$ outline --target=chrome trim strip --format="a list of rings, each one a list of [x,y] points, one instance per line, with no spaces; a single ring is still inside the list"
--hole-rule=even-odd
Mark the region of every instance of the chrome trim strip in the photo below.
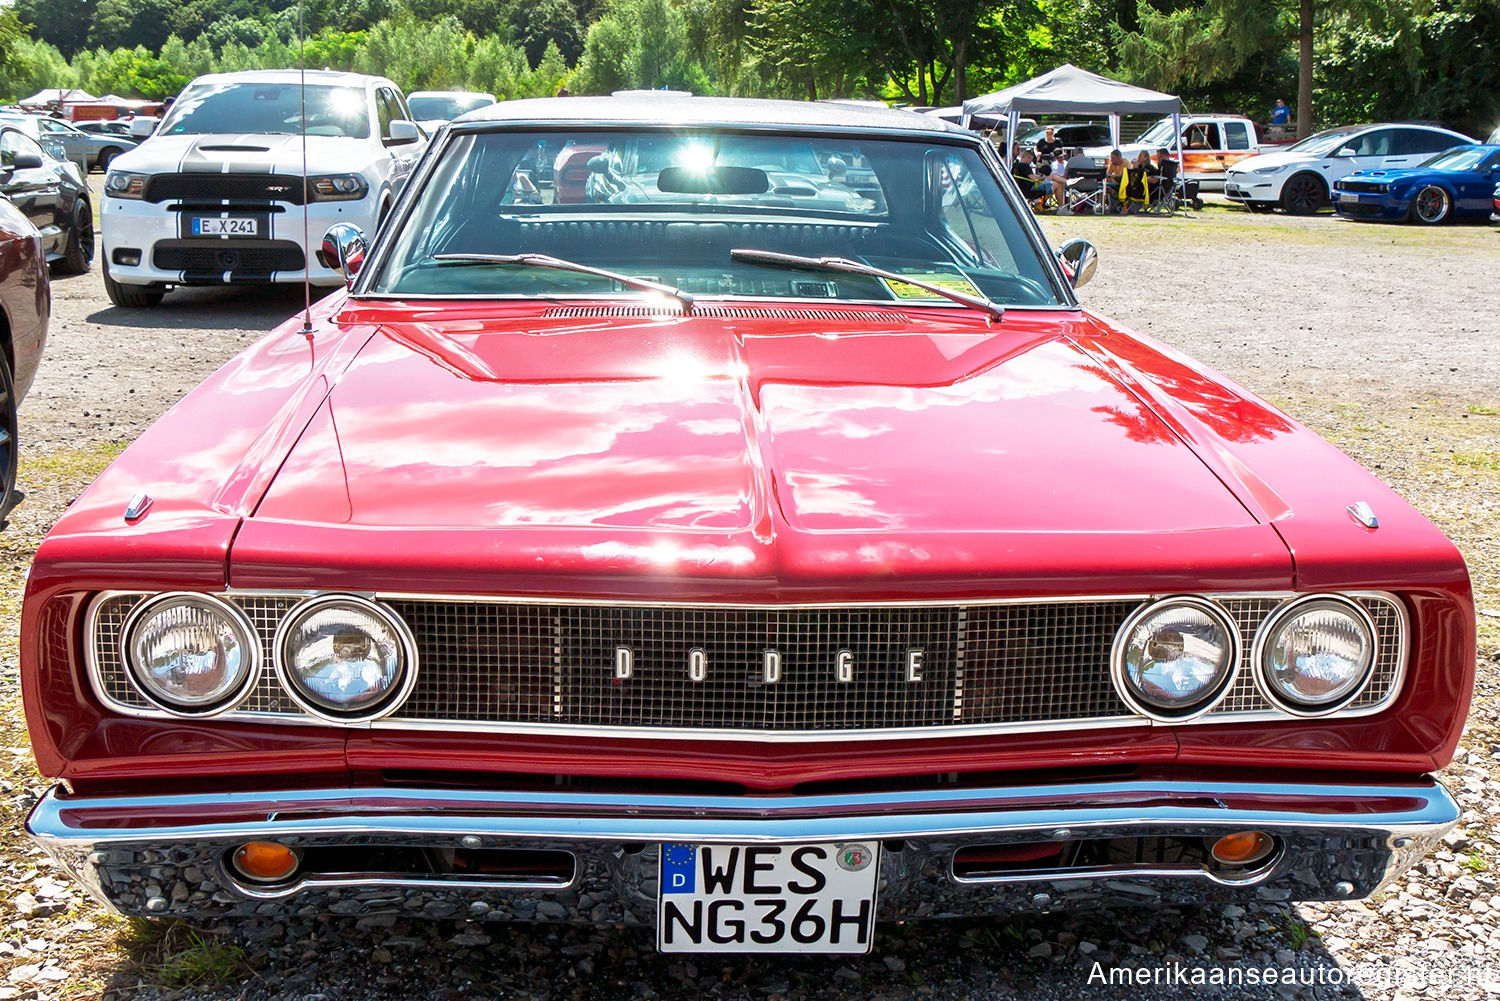
[[[346,729],[396,729],[431,732],[459,732],[645,739],[734,740],[749,742],[844,742],[879,739],[935,739],[1064,732],[1076,729],[1207,725],[1252,722],[1290,722],[1296,718],[1273,710],[1206,714],[1192,719],[1165,723],[1142,717],[1085,718],[1046,722],[833,731],[751,731],[685,728],[590,727],[486,721],[459,722],[402,718],[395,714],[376,721],[335,724],[309,717],[236,710],[215,715],[214,720],[298,726],[340,726]],[[764,610],[815,610],[849,608],[985,607],[1024,604],[1072,604],[1115,601],[1150,602],[1168,597],[1195,597],[1212,601],[1263,599],[1284,601],[1323,595],[1380,600],[1394,608],[1400,620],[1397,668],[1387,698],[1372,706],[1338,710],[1337,719],[1363,718],[1385,711],[1401,694],[1407,673],[1411,628],[1406,606],[1395,593],[1377,590],[1331,592],[1261,591],[1202,592],[1197,594],[1133,593],[995,598],[966,598],[814,602],[731,602],[616,599],[537,595],[486,595],[463,593],[390,591],[373,592],[330,592],[302,589],[227,588],[214,594],[224,596],[309,598],[332,593],[348,594],[379,602],[392,600],[461,601],[491,604],[552,604],[576,607],[685,608]],[[168,715],[161,711],[129,706],[112,699],[104,689],[94,653],[97,609],[107,599],[152,593],[127,589],[98,592],[85,611],[83,654],[90,690],[103,706],[115,713],[133,718],[160,719]]]
[[[956,883],[964,885],[977,885],[1013,883],[1060,882],[1072,880],[1094,880],[1110,878],[1135,878],[1143,876],[1174,878],[1205,878],[1220,885],[1232,887],[1253,885],[1264,881],[1271,875],[1280,859],[1280,851],[1269,856],[1254,869],[1247,870],[1232,877],[1205,867],[1163,864],[1110,867],[1103,866],[1072,869],[1043,869],[992,876],[959,876],[954,869],[957,854],[950,862],[948,876]]]
[[[949,837],[992,832],[1075,831],[1106,827],[1311,828],[1383,832],[1395,836],[1447,831],[1460,819],[1459,808],[1440,782],[1426,777],[1409,785],[1351,785],[1127,780],[1030,786],[807,796],[702,796],[510,792],[361,787],[273,792],[80,797],[49,789],[26,820],[27,833],[45,843],[122,844],[184,840],[233,842],[261,838],[378,833],[446,838],[467,835],[580,842],[599,839],[646,843],[667,841],[752,843]],[[86,814],[103,810],[111,819],[135,810],[144,822],[157,810],[179,816],[202,808],[228,805],[267,815],[265,820],[169,824],[161,826],[87,826]],[[1300,804],[1276,809],[1230,809],[1221,804],[1232,797],[1259,797]],[[1393,812],[1361,812],[1380,800],[1410,801],[1411,808]],[[64,814],[84,815],[71,823]]]

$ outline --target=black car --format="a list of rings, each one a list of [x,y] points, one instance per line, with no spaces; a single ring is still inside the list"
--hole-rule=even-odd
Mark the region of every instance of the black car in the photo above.
[[[89,270],[95,250],[93,215],[87,187],[76,180],[68,164],[50,157],[36,141],[17,128],[0,127],[0,191],[40,232],[47,261],[52,264],[56,273],[65,275],[82,274]]]
[[[1095,122],[1081,122],[1077,123],[1064,123],[1052,125],[1055,139],[1069,149],[1105,145],[1111,142],[1110,132],[1107,125]],[[1040,126],[1019,135],[1016,141],[1016,148],[1033,147],[1045,137],[1047,126]]]

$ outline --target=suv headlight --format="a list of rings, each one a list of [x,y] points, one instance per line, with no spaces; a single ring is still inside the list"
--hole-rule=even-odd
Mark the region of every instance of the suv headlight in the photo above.
[[[117,171],[108,171],[104,183],[106,194],[112,197],[136,199],[143,199],[149,177],[145,174]]]
[[[1115,638],[1112,659],[1112,676],[1118,694],[1133,710],[1149,718],[1167,722],[1181,722],[1207,713],[1230,688],[1239,665],[1241,644],[1237,628],[1224,610],[1210,601],[1189,595],[1164,599],[1138,611],[1124,623]]]
[[[185,716],[205,716],[227,711],[244,698],[259,677],[262,652],[254,628],[243,612],[221,599],[199,593],[166,593],[141,604],[127,619],[122,632],[123,657],[136,688],[152,703],[167,712]]]
[[[1254,655],[1263,694],[1278,708],[1297,716],[1319,716],[1334,712],[1356,699],[1371,676],[1375,652],[1374,625],[1368,614],[1357,603],[1341,597],[1324,595],[1305,598],[1287,605],[1265,623],[1257,636]]]
[[[310,196],[313,201],[357,200],[365,197],[368,192],[368,184],[360,174],[349,173],[311,177],[308,181]]]
[[[417,668],[415,643],[404,623],[386,607],[354,595],[325,595],[306,601],[285,619],[278,630],[275,643],[277,675],[290,696],[304,710],[323,719],[346,723],[375,719],[399,707],[415,685]]]

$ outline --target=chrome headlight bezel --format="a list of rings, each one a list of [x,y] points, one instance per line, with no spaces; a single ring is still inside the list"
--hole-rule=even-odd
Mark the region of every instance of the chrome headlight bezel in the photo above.
[[[342,725],[365,723],[384,717],[398,710],[412,694],[418,678],[418,653],[415,639],[401,616],[383,604],[360,595],[332,592],[312,597],[289,610],[278,625],[272,645],[274,668],[281,686],[291,700],[303,711],[319,719]],[[311,698],[293,670],[287,645],[295,628],[309,616],[328,607],[337,605],[351,606],[382,620],[396,636],[402,659],[400,676],[387,694],[371,706],[351,712],[332,709]]]
[[[1243,644],[1240,631],[1227,611],[1211,600],[1193,595],[1178,595],[1162,598],[1144,605],[1128,617],[1117,631],[1111,646],[1110,670],[1111,678],[1116,693],[1133,712],[1157,722],[1166,723],[1182,723],[1194,720],[1212,711],[1233,688],[1243,659]],[[1222,677],[1206,689],[1206,694],[1186,710],[1178,712],[1153,705],[1132,687],[1126,665],[1127,648],[1131,634],[1140,623],[1166,609],[1175,606],[1189,607],[1205,613],[1223,629],[1228,639],[1230,651],[1227,668]]]
[[[234,710],[258,684],[263,668],[263,656],[260,637],[249,617],[232,603],[214,595],[198,592],[175,591],[158,594],[136,606],[124,620],[120,634],[120,660],[134,689],[154,707],[175,717],[201,719],[220,715]],[[153,689],[142,674],[131,650],[136,631],[143,622],[166,606],[186,603],[194,604],[220,615],[235,628],[248,655],[249,665],[243,678],[233,687],[211,702],[194,706],[172,701]]]
[[[1276,709],[1295,717],[1312,718],[1330,715],[1347,707],[1368,688],[1380,656],[1379,633],[1369,612],[1359,603],[1343,595],[1332,593],[1319,593],[1304,596],[1287,603],[1267,617],[1257,630],[1252,648],[1253,673],[1258,692]],[[1270,668],[1266,658],[1272,638],[1284,623],[1307,612],[1311,606],[1334,606],[1356,620],[1364,630],[1369,649],[1369,657],[1356,683],[1346,692],[1325,703],[1309,703],[1290,698],[1280,691],[1270,677]]]

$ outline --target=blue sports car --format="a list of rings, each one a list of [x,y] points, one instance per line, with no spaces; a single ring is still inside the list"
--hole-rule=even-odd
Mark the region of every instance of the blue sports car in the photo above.
[[[1418,167],[1361,171],[1336,181],[1334,202],[1338,212],[1349,217],[1397,221],[1406,219],[1427,224],[1436,224],[1455,219],[1486,220],[1492,210],[1492,193],[1500,179],[1500,144],[1480,144],[1454,147],[1433,157]]]

